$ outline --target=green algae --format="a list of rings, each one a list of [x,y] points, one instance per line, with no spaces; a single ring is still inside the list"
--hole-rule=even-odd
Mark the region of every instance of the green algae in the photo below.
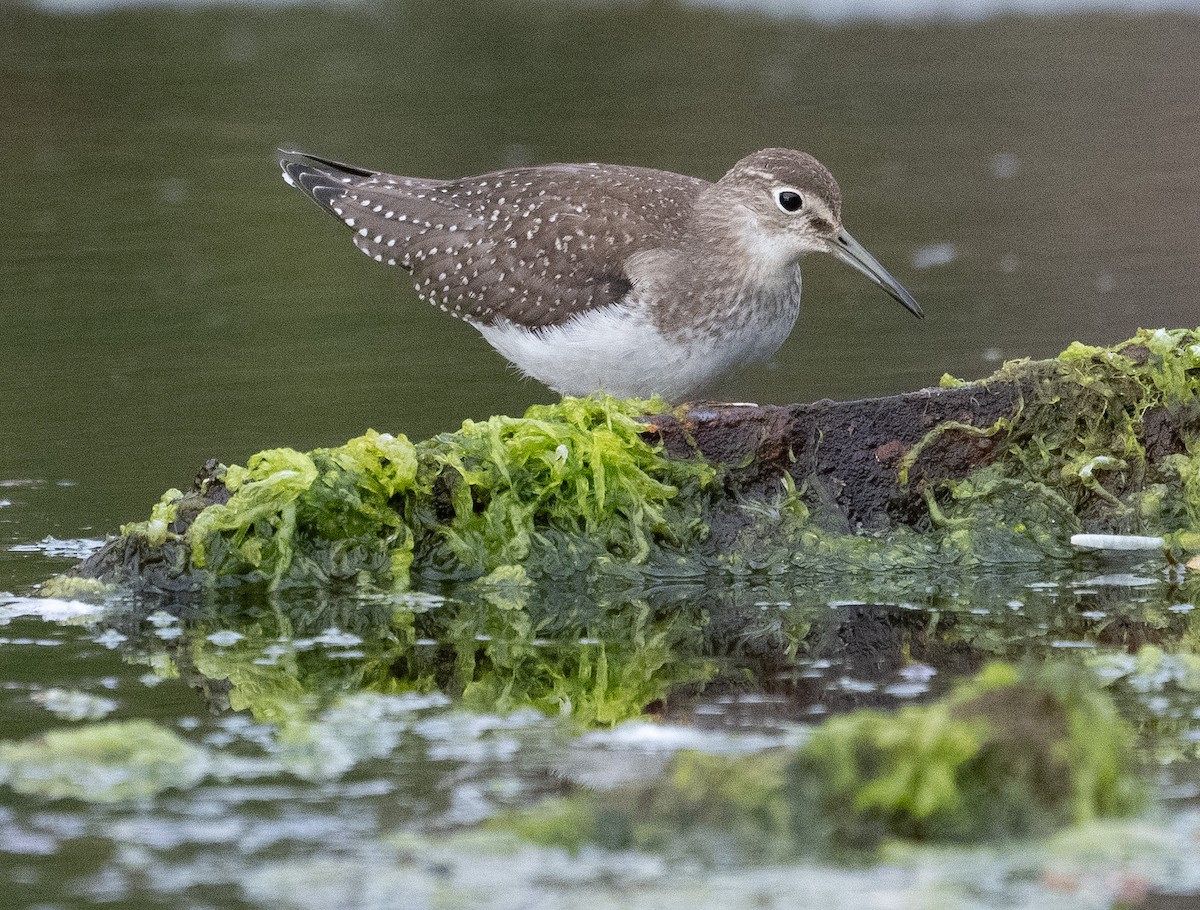
[[[43,597],[67,600],[79,600],[90,603],[100,603],[117,592],[116,584],[96,578],[89,578],[63,574],[54,576],[41,583],[38,593]]]
[[[408,587],[415,554],[426,577],[470,578],[519,565],[540,565],[549,575],[614,560],[622,564],[644,564],[662,541],[677,548],[705,535],[700,492],[716,474],[706,463],[671,460],[644,438],[639,416],[662,407],[662,402],[621,402],[606,396],[530,408],[524,417],[463,422],[462,428],[414,446],[404,437],[370,432],[341,446],[304,453],[278,448],[253,455],[245,466],[219,467],[198,495],[168,491],[147,520],[123,526],[124,537],[154,551],[170,554],[174,573],[205,587],[230,583],[264,583],[273,589],[347,582],[402,590]],[[183,509],[193,511],[215,482],[229,495],[201,507],[190,523],[178,521]]]
[[[80,728],[51,731],[38,738],[20,742],[0,742],[0,784],[6,784],[17,792],[55,798],[69,798],[105,803],[152,796],[167,789],[185,789],[195,785],[207,772],[208,762],[205,750],[190,744],[172,732],[148,721],[134,720],[91,724]]]
[[[586,845],[700,855],[708,860],[772,863],[816,852],[874,849],[887,839],[971,842],[1044,835],[1065,826],[1134,813],[1144,805],[1145,790],[1136,772],[1132,732],[1094,676],[1063,664],[1022,672],[1007,664],[992,664],[942,700],[889,713],[864,709],[834,718],[817,728],[801,747],[733,757],[681,751],[657,780],[555,799],[533,809],[500,817],[493,824],[537,843],[577,850]]]
[[[157,503],[152,507],[150,517],[144,521],[125,524],[120,527],[123,535],[137,534],[152,546],[160,546],[167,540],[170,526],[177,518],[177,503],[184,497],[182,491],[173,488],[166,491]]]
[[[834,719],[819,729],[800,753],[794,769],[798,786],[812,780],[820,817],[833,820],[831,835],[836,842],[857,846],[883,836],[966,841],[1038,835],[1068,824],[1080,824],[1101,816],[1126,815],[1140,808],[1144,794],[1135,772],[1132,731],[1120,716],[1112,700],[1091,675],[1066,664],[1052,664],[1023,676],[1009,664],[992,664],[943,701],[886,714],[865,710]]]
[[[1168,535],[1177,546],[1200,526],[1200,357],[1200,330],[1160,330],[1141,330],[1136,337],[1109,350],[1074,343],[1049,367],[1037,373],[1034,389],[1020,416],[1007,431],[999,458],[1009,478],[1040,485],[1069,503],[1083,527],[1115,533],[1151,533]],[[1149,448],[1160,450],[1151,458]]]
[[[404,585],[412,551],[412,536],[392,503],[412,488],[416,478],[416,450],[406,438],[370,431],[336,449],[317,449],[307,454],[288,449],[268,450],[252,457],[245,468],[235,465],[226,469],[221,480],[231,495],[228,501],[204,508],[185,533],[190,546],[192,566],[215,575],[268,580],[275,587],[290,579],[321,580],[355,578],[363,571],[389,576]]]
[[[1063,564],[1077,557],[1069,538],[1079,531],[1162,535],[1176,556],[1200,547],[1200,330],[1156,330],[1106,350],[1074,343],[1055,361],[1014,361],[979,383],[943,382],[957,390],[1001,383],[1019,392],[1012,412],[981,428],[956,417],[935,425],[903,455],[896,469],[897,513],[870,527],[849,527],[836,490],[795,462],[780,467],[781,486],[774,497],[738,495],[740,473],[756,465],[711,465],[701,457],[670,458],[647,437],[643,415],[663,408],[662,402],[623,402],[601,396],[530,408],[522,418],[492,417],[418,443],[372,431],[339,447],[302,453],[287,448],[261,452],[243,466],[218,467],[197,495],[168,491],[147,520],[123,527],[127,553],[137,554],[123,580],[137,583],[141,566],[169,567],[170,589],[259,582],[273,588],[346,584],[404,590],[417,574],[423,584],[480,577],[519,565],[533,585],[554,578],[680,574],[925,572],[999,565]],[[942,451],[978,448],[971,470],[942,467]],[[713,537],[713,520],[725,521],[725,533]]]
[[[772,554],[772,537],[786,539],[788,555],[758,556],[759,563],[781,562],[808,572],[835,571],[856,573],[899,572],[1021,564],[1063,564],[1077,557],[1069,538],[1078,532],[1164,535],[1170,552],[1196,552],[1200,542],[1200,330],[1146,330],[1110,350],[1074,343],[1055,361],[1012,361],[991,377],[971,384],[944,376],[942,388],[959,389],[1009,383],[1023,391],[1015,412],[981,428],[951,418],[936,425],[901,458],[897,474],[902,494],[921,498],[926,517],[910,523],[893,522],[883,529],[850,529],[827,493],[809,479],[801,479],[794,492],[783,493],[775,509],[781,521],[749,526],[733,549],[735,563],[746,554]],[[966,474],[939,469],[933,449],[950,437],[983,445],[988,453]]]
[[[659,539],[677,545],[702,532],[698,493],[712,480],[715,471],[702,461],[682,462],[668,459],[642,435],[646,427],[635,418],[664,409],[661,401],[623,402],[607,397],[566,398],[557,405],[531,407],[522,418],[493,417],[483,422],[466,421],[458,433],[438,435],[420,447],[423,468],[442,483],[454,517],[445,523],[432,514],[439,500],[415,503],[411,516],[433,545],[425,560],[459,575],[462,571],[486,573],[503,566],[527,561],[538,552],[572,542],[587,542],[586,555],[613,557],[644,564]]]

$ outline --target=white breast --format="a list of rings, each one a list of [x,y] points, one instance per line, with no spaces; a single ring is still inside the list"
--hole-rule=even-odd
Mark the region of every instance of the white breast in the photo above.
[[[799,272],[786,298],[769,301],[736,301],[715,331],[697,331],[668,339],[643,313],[635,300],[631,306],[612,306],[577,316],[563,325],[531,330],[504,320],[490,325],[476,325],[487,341],[524,373],[564,395],[585,395],[601,389],[619,397],[649,397],[657,393],[671,402],[689,399],[708,387],[719,375],[744,364],[768,358],[778,350],[792,329],[799,311]]]

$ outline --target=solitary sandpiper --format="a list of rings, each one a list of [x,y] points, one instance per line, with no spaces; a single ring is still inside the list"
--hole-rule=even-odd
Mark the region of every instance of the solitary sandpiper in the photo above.
[[[373,171],[298,152],[284,152],[282,177],[353,231],[353,244],[374,260],[409,272],[419,297],[476,327],[493,347],[524,372],[562,394],[583,395],[600,389],[625,398],[658,395],[673,401],[689,399],[732,367],[770,357],[785,341],[798,317],[801,292],[800,258],[808,252],[828,252],[857,269],[920,318],[917,301],[842,227],[840,188],[831,173],[810,154],[786,149],[765,149],[743,158],[716,183],[660,170],[605,164],[560,164],[509,169],[456,180],[409,178]]]

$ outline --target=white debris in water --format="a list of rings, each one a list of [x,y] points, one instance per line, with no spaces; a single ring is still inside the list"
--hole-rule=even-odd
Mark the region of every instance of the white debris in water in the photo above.
[[[297,639],[293,642],[293,647],[297,650],[308,650],[316,646],[337,647],[354,647],[363,643],[363,639],[355,634],[344,632],[334,626],[326,629],[318,635],[311,638]]]
[[[245,637],[242,633],[237,632],[233,630],[221,630],[207,636],[208,641],[220,647],[226,647],[234,645]]]
[[[423,612],[445,604],[446,598],[442,595],[419,591],[409,591],[400,593],[389,594],[384,597],[387,601],[401,607],[417,612]]]
[[[1117,13],[1130,16],[1173,10],[1187,12],[1200,12],[1200,0],[908,0],[901,2],[894,0],[688,0],[692,6],[744,11],[751,10],[783,18],[803,18],[826,22],[870,20],[921,22],[951,20],[980,20],[1003,15],[1039,16],[1102,12]],[[132,0],[40,0],[40,2],[128,2]]]
[[[957,259],[958,253],[956,245],[952,243],[941,243],[926,246],[918,249],[913,255],[911,260],[913,268],[921,270],[949,264]]]
[[[111,650],[115,648],[120,644],[127,641],[127,637],[113,629],[108,629],[102,634],[94,639],[95,642]]]
[[[993,175],[999,179],[1008,179],[1014,177],[1019,168],[1019,160],[1017,156],[1008,152],[1000,152],[992,155],[990,161],[990,168]]]
[[[589,732],[579,738],[576,746],[586,749],[600,748],[610,751],[629,751],[641,754],[665,753],[670,754],[684,749],[709,753],[731,755],[748,754],[777,746],[794,738],[791,731],[774,734],[735,734],[635,720],[622,723],[610,729]]]
[[[1070,540],[1071,544],[1078,549],[1089,551],[1126,551],[1163,550],[1166,545],[1164,538],[1156,536],[1089,534],[1088,534],[1074,534]]]
[[[842,676],[836,682],[836,687],[846,692],[860,694],[870,693],[876,691],[878,687],[876,684],[869,681],[856,679],[846,676]]]
[[[179,623],[179,618],[163,610],[158,610],[146,616],[146,621],[158,629],[166,628],[175,625]]]
[[[350,894],[355,910],[391,910],[403,894],[405,907],[486,907],[493,910],[545,907],[584,910],[749,910],[765,907],[818,907],[824,910],[896,910],[913,907],[977,908],[1002,906],[1011,910],[1080,910],[1121,905],[1123,893],[1153,890],[1190,896],[1200,885],[1197,812],[1187,811],[1169,816],[1090,822],[1033,842],[975,847],[909,848],[902,845],[891,851],[887,862],[846,866],[816,859],[748,866],[731,863],[690,863],[642,852],[537,847],[496,832],[404,833],[389,838],[393,853],[381,855],[377,845],[330,855],[255,859],[240,882],[250,902],[299,910],[317,910],[345,904]]]
[[[10,552],[19,553],[39,553],[51,557],[62,557],[76,559],[84,559],[91,555],[103,546],[103,540],[90,538],[62,539],[47,536],[39,541],[30,543],[15,544],[8,548]],[[0,501],[0,505],[11,504],[6,500]]]
[[[278,741],[278,757],[286,769],[300,777],[310,780],[334,779],[344,774],[364,760],[386,757],[396,749],[401,735],[408,727],[410,720],[408,712],[395,710],[396,704],[387,697],[371,693],[360,693],[345,698],[312,723],[295,723],[285,727]]]
[[[23,597],[0,593],[0,625],[6,624],[13,619],[19,617],[35,617],[51,622],[65,622],[85,618],[98,617],[105,609],[101,606],[80,601],[55,598]]]
[[[114,700],[82,691],[57,688],[52,688],[42,691],[33,693],[31,697],[33,701],[39,704],[61,719],[74,721],[85,720],[98,720],[107,716],[117,709],[118,703]]]
[[[489,715],[476,715],[463,712],[450,712],[423,718],[413,726],[412,730],[429,742],[427,753],[432,761],[458,761],[472,763],[511,760],[520,749],[520,741],[509,732],[550,726],[553,722],[540,712],[531,708],[521,708],[505,716]]]
[[[923,663],[913,663],[902,668],[898,671],[898,675],[902,678],[910,681],[928,681],[937,674],[937,670],[933,667]]]
[[[1158,584],[1158,579],[1130,574],[1120,573],[1093,577],[1080,582],[1079,584],[1100,587],[1142,587]]]
[[[923,682],[905,682],[890,684],[884,687],[883,691],[886,695],[897,698],[914,698],[929,692],[929,686]]]
[[[683,749],[699,749],[712,740],[712,733],[689,727],[682,727],[639,721],[628,721],[608,730],[590,732],[579,739],[579,746],[585,746],[623,749],[644,752],[674,752]]]

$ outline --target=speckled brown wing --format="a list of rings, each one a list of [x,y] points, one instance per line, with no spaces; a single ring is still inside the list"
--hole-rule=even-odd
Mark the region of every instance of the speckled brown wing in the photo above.
[[[667,172],[612,165],[555,165],[507,170],[451,181],[413,179],[369,171],[312,156],[289,153],[281,162],[286,180],[355,232],[354,244],[374,260],[410,271],[419,296],[453,315],[486,326],[503,319],[535,328],[561,324],[577,314],[618,303],[632,288],[624,263],[636,252],[676,244],[704,181]]]

